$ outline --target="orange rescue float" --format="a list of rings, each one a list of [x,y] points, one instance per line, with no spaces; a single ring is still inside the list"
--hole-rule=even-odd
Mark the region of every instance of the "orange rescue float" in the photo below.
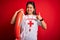
[[[20,25],[22,20],[23,14],[24,13],[20,11],[17,15],[16,20],[15,26],[15,30],[16,40],[20,40]]]

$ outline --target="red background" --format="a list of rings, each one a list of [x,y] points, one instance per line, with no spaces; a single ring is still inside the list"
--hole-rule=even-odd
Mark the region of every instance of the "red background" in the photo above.
[[[42,17],[43,17],[46,23],[47,23],[47,28],[49,29],[45,30],[44,30],[40,27],[38,27],[38,40],[60,40],[59,36],[60,38],[60,28],[59,21],[60,23],[59,14],[59,5],[60,1],[58,0],[54,1],[56,0],[49,1],[45,0],[44,1],[38,0],[32,0],[34,1],[36,5],[36,9],[37,13],[40,12]],[[11,25],[10,22],[12,17],[15,12],[16,11],[21,8],[25,8],[24,9],[26,8],[26,4],[28,0],[0,0],[0,40],[14,40],[15,37],[14,32],[14,25]]]

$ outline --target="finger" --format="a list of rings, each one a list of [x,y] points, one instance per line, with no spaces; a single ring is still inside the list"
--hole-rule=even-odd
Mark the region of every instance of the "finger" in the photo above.
[[[40,11],[39,13],[39,17],[41,17]]]
[[[39,14],[40,16],[40,11]]]
[[[24,9],[21,9],[17,10],[17,12],[22,11],[24,11]]]
[[[24,11],[24,9],[22,8],[20,9],[18,10],[20,11]]]

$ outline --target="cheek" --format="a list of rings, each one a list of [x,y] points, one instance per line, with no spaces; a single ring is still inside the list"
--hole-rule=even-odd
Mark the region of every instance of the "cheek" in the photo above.
[[[33,10],[35,9],[31,9],[31,12],[35,11]]]

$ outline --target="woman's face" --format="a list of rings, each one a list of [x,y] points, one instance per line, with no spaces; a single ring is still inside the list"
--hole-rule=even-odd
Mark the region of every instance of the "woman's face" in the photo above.
[[[27,7],[27,9],[26,10],[29,15],[33,14],[34,8],[32,4],[28,4]]]

